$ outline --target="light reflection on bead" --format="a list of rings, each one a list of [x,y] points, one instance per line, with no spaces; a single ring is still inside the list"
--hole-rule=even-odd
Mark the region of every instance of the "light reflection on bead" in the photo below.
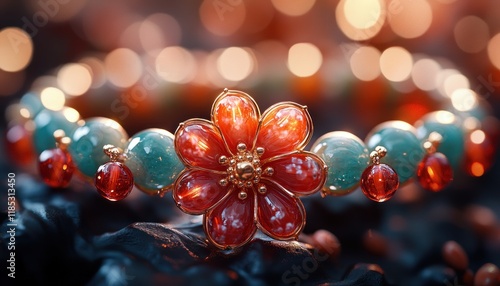
[[[388,121],[378,125],[370,131],[365,141],[368,148],[373,150],[378,145],[383,146],[387,149],[388,153],[384,158],[384,162],[393,168],[396,172],[399,178],[399,182],[402,184],[406,183],[409,179],[413,178],[416,173],[417,167],[425,155],[425,152],[420,141],[416,136],[416,131],[414,127],[403,121]]]
[[[324,195],[345,195],[355,190],[359,183],[362,174],[364,170],[369,164],[369,153],[363,141],[354,135],[350,133],[342,131],[334,131],[326,134],[320,137],[312,146],[311,151],[321,157],[325,162],[328,167],[328,173],[327,180],[323,189]]]
[[[69,150],[73,158],[75,164],[82,174],[90,178],[93,178],[99,166],[104,164],[109,161],[109,157],[105,154],[104,154],[102,149],[105,144],[110,144],[125,150],[128,137],[124,129],[116,122],[107,118],[97,117],[86,120],[84,125],[77,128],[72,136],[72,142],[69,147]]]
[[[155,194],[159,191],[167,188],[172,185],[179,174],[184,168],[184,166],[178,157],[174,148],[173,135],[169,132],[162,129],[153,128],[141,131],[130,138],[127,148],[124,154],[127,159],[125,163],[130,169],[133,175],[136,186],[142,191],[148,194]]]

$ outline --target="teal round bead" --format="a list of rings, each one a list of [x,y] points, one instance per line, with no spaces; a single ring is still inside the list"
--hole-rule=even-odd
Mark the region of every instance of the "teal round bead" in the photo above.
[[[362,173],[369,165],[370,161],[369,152],[363,141],[354,135],[350,133],[342,131],[334,131],[326,134],[320,137],[312,146],[311,151],[323,159],[328,167],[328,175],[323,190],[325,193],[338,196],[347,194],[355,190],[359,184]]]
[[[136,134],[130,138],[125,154],[128,159],[124,162],[129,168],[134,176],[135,183],[138,188],[144,192],[150,194],[156,194],[172,185],[178,175],[184,168],[175,151],[174,144],[174,136],[168,131],[161,129],[151,128],[153,129],[147,129]]]
[[[64,109],[60,111],[56,111],[45,109],[38,113],[35,117],[33,121],[35,126],[33,134],[33,141],[35,149],[38,155],[45,150],[56,148],[56,141],[53,134],[56,130],[60,129],[64,131],[66,136],[70,137],[77,128],[78,126],[77,122],[70,121],[64,114]]]
[[[399,177],[400,185],[406,182],[415,175],[418,165],[422,160],[426,153],[416,135],[416,129],[411,125],[403,121],[389,121],[377,125],[368,135],[365,141],[367,146],[370,150],[374,150],[378,146],[382,146],[387,149],[387,153],[385,157],[381,159],[381,162],[389,165],[395,170]]]
[[[456,169],[460,166],[465,151],[464,142],[464,133],[461,127],[461,121],[451,112],[440,110],[428,114],[414,124],[417,131],[417,136],[423,144],[427,140],[429,135],[433,132],[437,132],[442,136],[442,140],[438,146],[437,150],[446,156],[451,166]]]
[[[95,117],[85,121],[85,123],[74,131],[71,142],[68,149],[76,166],[82,174],[90,178],[93,178],[99,166],[110,161],[110,158],[104,153],[103,148],[104,145],[111,144],[124,150],[127,143],[128,136],[124,129],[115,121],[107,118]]]
[[[35,94],[31,92],[27,93],[21,97],[20,102],[21,105],[28,110],[30,114],[30,118],[35,118],[35,117],[40,111],[44,110],[44,108],[40,98]]]

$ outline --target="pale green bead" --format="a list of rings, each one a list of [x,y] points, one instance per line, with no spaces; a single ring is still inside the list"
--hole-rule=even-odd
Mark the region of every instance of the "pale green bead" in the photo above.
[[[419,139],[416,137],[416,129],[411,125],[403,121],[388,121],[378,125],[370,132],[365,141],[368,148],[371,152],[378,146],[384,146],[387,150],[387,155],[381,159],[381,163],[387,164],[395,170],[399,177],[400,185],[406,182],[415,175],[418,165],[426,154]]]
[[[126,152],[125,152],[127,159],[125,163],[133,173],[136,186],[143,191],[150,194],[155,194],[173,184],[178,175],[184,168],[175,151],[174,144],[174,136],[168,131],[161,129],[147,129],[136,134],[130,138]]]
[[[68,120],[64,113],[64,109],[60,111],[56,111],[45,109],[43,109],[35,116],[34,121],[35,128],[33,134],[33,141],[35,148],[36,152],[39,154],[46,150],[56,148],[56,141],[53,134],[56,130],[60,129],[65,132],[66,136],[70,137],[78,126],[73,117],[72,121]]]
[[[124,150],[126,147],[128,136],[123,128],[116,121],[106,118],[97,117],[86,120],[84,124],[75,130],[72,137],[71,136],[72,141],[68,148],[76,166],[82,174],[90,178],[94,176],[99,166],[111,160],[103,151],[103,146],[109,144],[113,145]]]
[[[450,164],[455,169],[459,167],[465,151],[464,142],[464,134],[460,124],[460,120],[452,113],[447,111],[442,110],[430,113],[425,116],[415,124],[417,132],[417,137],[420,139],[422,143],[426,141],[432,132],[437,132],[442,136],[442,140],[439,145],[437,150],[446,156]]]
[[[369,153],[363,141],[354,135],[350,133],[342,131],[334,131],[326,134],[319,138],[313,145],[311,151],[321,157],[325,162],[328,167],[328,174],[323,191],[333,195],[343,195],[355,190],[359,183],[361,175],[370,162]]]

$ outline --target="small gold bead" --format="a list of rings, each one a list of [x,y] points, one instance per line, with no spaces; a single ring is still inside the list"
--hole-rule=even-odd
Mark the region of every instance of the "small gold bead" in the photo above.
[[[265,194],[267,191],[267,187],[264,185],[260,185],[258,189],[258,192],[261,194]]]
[[[241,200],[243,200],[247,198],[248,196],[246,192],[245,191],[241,191],[240,193],[239,191],[238,198]]]
[[[265,172],[268,176],[272,176],[274,173],[274,169],[271,167],[267,167],[265,171]]]
[[[259,157],[263,155],[265,151],[266,150],[262,147],[258,147],[255,149],[257,154]]]
[[[223,165],[227,164],[228,160],[228,158],[226,156],[222,155],[221,157],[220,155],[218,162],[219,160],[219,164]]]
[[[237,145],[237,149],[239,152],[243,152],[246,151],[247,147],[246,144],[242,143],[240,143]]]

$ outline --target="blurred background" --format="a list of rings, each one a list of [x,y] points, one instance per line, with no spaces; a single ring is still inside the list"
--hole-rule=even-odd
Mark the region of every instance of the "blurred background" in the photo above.
[[[409,281],[397,276],[418,273],[425,266],[436,261],[436,254],[444,241],[455,238],[471,253],[471,269],[476,270],[485,262],[499,263],[500,243],[498,179],[499,166],[489,149],[498,148],[498,118],[500,114],[500,0],[231,0],[179,1],[127,0],[32,0],[28,1],[2,0],[0,4],[0,108],[3,114],[0,129],[8,142],[16,141],[22,136],[8,128],[31,117],[18,102],[28,91],[40,98],[45,108],[64,111],[66,118],[110,117],[122,124],[130,136],[143,129],[157,127],[174,132],[180,122],[193,117],[209,118],[212,101],[225,88],[242,90],[254,96],[262,112],[276,102],[290,100],[307,105],[313,119],[315,130],[312,141],[328,131],[347,130],[363,139],[374,126],[386,120],[400,119],[412,124],[431,111],[445,109],[467,117],[474,114],[492,143],[470,151],[487,153],[490,157],[475,167],[466,166],[466,176],[457,177],[451,190],[438,194],[425,194],[412,184],[397,194],[394,202],[376,206],[364,204],[353,208],[353,202],[360,197],[306,201],[306,207],[317,211],[308,214],[307,234],[322,228],[332,231],[346,247],[343,263],[371,260],[398,271],[387,274],[395,281]],[[85,215],[100,213],[110,205],[96,200],[95,210],[83,204],[83,227],[90,227],[93,234],[115,231],[135,221],[158,221],[167,220],[157,210],[147,215],[128,212],[124,218],[112,215],[107,220],[94,224]],[[401,236],[395,236],[402,255],[385,260],[358,250],[367,229],[374,229],[389,237],[402,222],[407,227]],[[5,169],[25,168],[34,162],[33,153],[12,157],[1,148],[0,158]],[[453,225],[431,239],[424,234],[442,229],[442,220]],[[125,205],[114,206],[115,214]],[[322,218],[329,215],[332,221],[326,223]],[[422,218],[416,210],[428,214]],[[410,201],[412,208],[405,208]]]
[[[350,0],[346,1],[306,0],[296,1],[274,0],[210,0],[185,3],[158,1],[39,0],[35,1],[2,1],[0,15],[2,31],[0,35],[0,101],[3,111],[12,117],[6,107],[28,91],[33,91],[42,96],[45,106],[51,109],[61,109],[63,105],[74,107],[85,118],[98,115],[112,117],[124,125],[131,135],[146,127],[162,127],[173,132],[179,122],[194,115],[205,117],[213,98],[225,87],[241,89],[257,98],[262,110],[272,103],[282,100],[293,100],[309,105],[320,132],[339,129],[351,130],[362,139],[373,125],[387,119],[402,119],[411,123],[449,98],[457,88],[469,88],[494,106],[498,106],[500,83],[500,6],[496,1],[410,0]]]

